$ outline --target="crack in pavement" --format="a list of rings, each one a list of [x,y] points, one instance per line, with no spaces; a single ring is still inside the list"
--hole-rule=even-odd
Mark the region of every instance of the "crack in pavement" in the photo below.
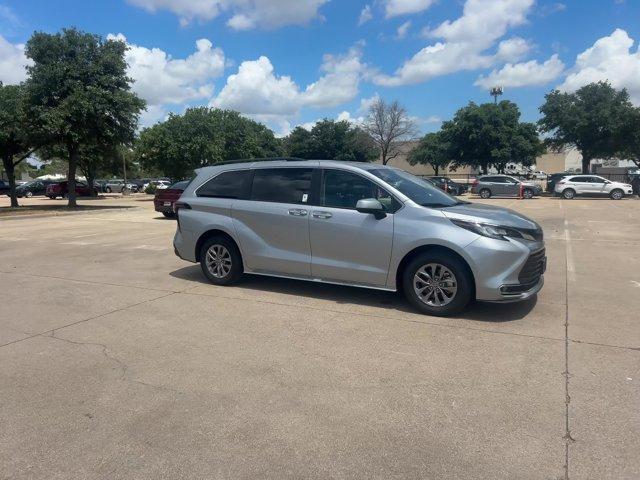
[[[565,418],[565,432],[563,437],[565,452],[564,466],[565,480],[569,480],[570,476],[569,472],[570,450],[569,445],[575,441],[571,435],[570,426],[569,413],[571,398],[569,390],[569,381],[570,377],[569,362],[569,346],[570,342],[569,335],[569,284],[570,278],[573,282],[575,279],[571,246],[571,237],[569,231],[569,224],[566,218],[566,210],[561,206],[565,218],[564,221],[566,241],[565,248],[565,266],[566,270],[565,279],[565,302],[564,335],[564,348],[565,364],[563,374],[564,378],[565,410],[564,414]]]
[[[48,338],[79,346],[93,346],[101,348],[102,353],[105,358],[115,363],[120,370],[119,380],[152,388],[159,391],[165,391],[183,395],[186,393],[169,387],[149,383],[131,378],[128,374],[129,370],[129,366],[124,362],[114,355],[110,353],[108,348],[105,344],[94,342],[84,342],[76,341],[56,336],[55,334],[56,330],[52,330],[49,335],[38,335],[44,338]]]
[[[252,299],[252,302],[289,307],[293,307],[325,312],[341,314],[347,314],[411,323],[455,329],[483,332],[483,333],[505,335],[551,341],[566,341],[562,338],[502,331],[484,328],[479,328],[410,319],[371,313],[347,311],[329,308],[266,300]],[[93,284],[162,292],[169,294],[182,294],[217,298],[236,301],[250,301],[246,298],[230,295],[221,295],[217,294],[193,292],[189,291],[201,285],[189,286],[181,290],[169,290],[133,285],[112,283],[64,277],[14,272],[0,271],[0,274],[5,274],[70,281],[71,282]],[[569,339],[568,342],[609,348],[622,349],[634,351],[640,351],[640,347],[631,347]],[[29,336],[19,340],[26,340],[32,337],[48,333],[48,331],[32,334],[22,333]],[[160,296],[147,301],[151,301],[165,297]],[[137,303],[123,308],[124,309],[138,305]],[[16,342],[10,342],[1,346]],[[565,297],[565,308],[567,300]]]
[[[121,284],[82,279],[77,279],[66,277],[28,273],[7,271],[0,270],[0,274],[14,275],[30,277],[70,281],[71,282],[91,284],[100,285],[120,287],[162,292],[175,293],[179,293],[181,290],[173,290],[148,287],[126,284]]]
[[[52,332],[76,325],[96,319],[104,317],[113,313],[124,311],[124,310],[170,296],[179,293],[177,292],[172,292],[132,304],[121,307],[104,313],[80,320],[58,327],[34,334],[24,338],[11,341],[0,345],[0,348],[22,342],[33,338],[42,336],[46,337],[50,337]]]

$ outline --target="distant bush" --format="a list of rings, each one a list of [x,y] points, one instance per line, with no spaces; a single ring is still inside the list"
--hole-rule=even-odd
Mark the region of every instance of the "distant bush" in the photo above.
[[[153,183],[151,183],[145,188],[144,192],[147,194],[155,194],[157,189],[157,185]]]

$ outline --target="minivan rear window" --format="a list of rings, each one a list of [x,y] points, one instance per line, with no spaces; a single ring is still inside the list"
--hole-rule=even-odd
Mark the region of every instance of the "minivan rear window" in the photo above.
[[[214,177],[198,188],[196,194],[200,197],[221,198],[242,199],[246,199],[248,195],[251,171],[247,170],[235,170],[222,173]]]
[[[251,193],[251,200],[270,202],[299,204],[309,202],[310,196],[313,169],[309,168],[273,168],[269,169],[257,169],[254,171],[253,182]]]

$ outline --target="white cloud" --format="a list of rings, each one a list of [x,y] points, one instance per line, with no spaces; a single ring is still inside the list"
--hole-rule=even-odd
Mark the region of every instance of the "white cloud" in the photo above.
[[[427,9],[433,4],[435,0],[385,0],[385,13],[387,18],[389,18],[401,15],[417,13]]]
[[[243,30],[256,28],[271,29],[289,25],[304,25],[319,16],[318,9],[329,0],[127,0],[132,4],[153,12],[160,10],[168,10],[179,16],[181,25],[185,25],[195,20],[208,21],[224,13],[231,15],[227,22],[232,29]]]
[[[371,20],[373,17],[371,6],[367,4],[361,11],[360,14],[359,18],[358,23],[359,26]]]
[[[266,56],[262,56],[256,60],[242,62],[239,67],[238,72],[228,77],[225,85],[212,103],[215,107],[233,109],[248,114],[276,114],[280,115],[293,114],[300,108],[300,89],[289,76],[276,76],[270,60]]]
[[[219,48],[214,48],[211,42],[206,39],[196,40],[196,51],[184,59],[173,58],[161,49],[155,48],[151,49],[129,43],[125,56],[128,66],[128,75],[134,80],[133,89],[152,106],[167,104],[181,104],[188,101],[209,98],[213,93],[213,80],[218,77],[224,72],[225,58],[223,51]],[[127,42],[123,34],[107,36],[109,38]]]
[[[347,54],[339,56],[325,55],[321,69],[325,73],[316,82],[309,84],[303,91],[288,75],[278,76],[269,58],[263,55],[257,60],[241,62],[237,73],[229,76],[225,85],[216,97],[210,102],[213,106],[232,109],[251,115],[270,115],[293,116],[303,107],[333,107],[349,101],[357,95],[360,81],[366,67],[361,63],[361,47],[357,46],[350,49]]]
[[[26,79],[26,67],[33,62],[25,56],[23,44],[13,44],[8,41],[0,34],[0,81],[6,84],[16,84]]]
[[[564,69],[564,63],[559,59],[557,54],[555,54],[542,64],[535,60],[516,64],[508,63],[499,70],[493,70],[488,76],[481,76],[476,80],[475,85],[488,89],[495,86],[512,87],[538,86],[547,84],[559,77],[562,73]]]
[[[528,54],[532,50],[532,45],[527,41],[519,37],[513,37],[511,38],[500,42],[498,46],[497,52],[494,58],[496,62],[512,62],[520,60]]]
[[[411,21],[407,21],[398,27],[396,34],[396,39],[401,39],[405,38],[411,26],[412,22]]]
[[[353,99],[358,93],[360,79],[366,71],[366,66],[361,62],[362,48],[358,45],[350,49],[347,54],[341,56],[325,55],[321,69],[325,74],[317,81],[309,85],[302,94],[302,101],[306,106],[327,107],[337,106]]]
[[[594,45],[578,55],[574,67],[559,88],[564,91],[574,91],[589,83],[608,80],[615,88],[627,88],[634,103],[640,106],[640,49],[637,45],[635,51],[631,51],[635,41],[623,29],[616,29],[611,35],[597,40]]]
[[[436,43],[426,46],[407,61],[392,76],[379,75],[374,78],[376,84],[391,86],[420,83],[435,77],[463,70],[471,70],[488,67],[498,61],[504,61],[504,54],[512,55],[523,51],[523,41],[511,39],[501,44],[497,53],[492,55],[485,52],[507,33],[508,29],[523,24],[526,20],[526,16],[534,4],[534,0],[466,0],[462,16],[453,21],[447,20],[434,29],[424,33],[430,37],[442,39]]]

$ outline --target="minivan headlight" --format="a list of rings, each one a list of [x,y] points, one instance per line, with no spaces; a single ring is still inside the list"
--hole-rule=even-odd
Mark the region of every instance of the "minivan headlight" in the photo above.
[[[489,224],[483,223],[473,222],[456,219],[451,219],[452,223],[460,227],[486,237],[501,240],[506,240],[507,237],[516,238],[532,241],[538,240],[530,233],[515,228]]]

